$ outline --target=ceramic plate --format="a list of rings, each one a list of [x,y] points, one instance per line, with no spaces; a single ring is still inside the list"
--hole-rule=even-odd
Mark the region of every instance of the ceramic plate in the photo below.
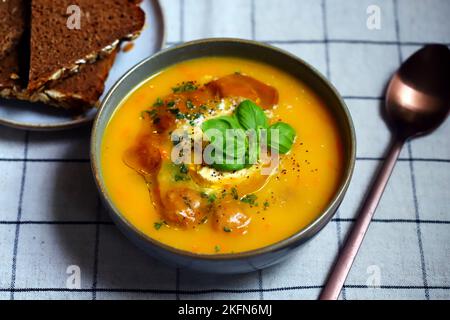
[[[30,103],[12,100],[0,99],[0,124],[22,129],[33,130],[62,130],[77,127],[92,122],[96,114],[97,109],[92,109],[80,114],[75,114],[72,112],[38,103]],[[161,50],[165,41],[165,26],[163,13],[158,0],[146,0],[142,2],[141,7],[146,12],[146,22],[143,30],[139,38],[134,41],[132,49],[126,52],[121,51],[118,55],[108,77],[102,98],[120,77],[124,74],[132,67],[142,60]]]

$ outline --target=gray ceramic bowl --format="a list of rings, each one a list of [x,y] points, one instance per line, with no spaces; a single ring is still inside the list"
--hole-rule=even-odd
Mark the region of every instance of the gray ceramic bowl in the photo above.
[[[186,43],[161,52],[143,61],[133,68],[118,81],[109,92],[104,100],[94,123],[91,144],[91,161],[94,176],[102,198],[111,215],[113,220],[126,236],[151,256],[177,266],[215,273],[243,273],[265,268],[283,260],[300,245],[317,234],[331,219],[341,202],[350,182],[354,166],[356,149],[355,133],[350,115],[344,102],[336,90],[319,72],[299,58],[279,49],[267,45],[252,41],[233,39],[208,39]],[[127,221],[111,200],[104,182],[100,159],[102,137],[109,120],[118,106],[128,93],[151,76],[166,68],[182,61],[207,56],[228,56],[248,58],[261,61],[281,69],[301,80],[321,96],[339,123],[343,139],[345,154],[345,169],[339,188],[325,210],[309,225],[288,238],[272,245],[251,251],[235,254],[201,255],[173,248],[157,241],[142,233]]]

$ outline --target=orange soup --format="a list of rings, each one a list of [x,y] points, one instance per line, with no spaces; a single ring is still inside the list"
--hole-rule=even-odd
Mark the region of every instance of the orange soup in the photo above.
[[[129,222],[148,236],[173,247],[195,253],[206,254],[219,254],[243,252],[270,245],[289,237],[308,225],[323,211],[335,194],[343,175],[343,158],[340,131],[332,114],[317,95],[303,83],[283,71],[256,61],[227,57],[209,57],[182,62],[163,71],[144,82],[125,98],[109,122],[102,141],[101,166],[108,193],[115,205]],[[232,128],[239,133],[244,132],[242,149],[238,143],[231,148],[224,147],[208,134],[200,143],[197,150],[204,151],[213,146],[213,155],[233,155],[234,159],[241,149],[243,163],[223,164],[216,161],[174,161],[173,154],[192,160],[192,155],[186,156],[180,144],[194,141],[193,136],[213,128],[221,134],[224,128]],[[269,147],[268,156],[277,155],[276,166],[268,171],[268,163],[262,161],[262,152],[252,152],[248,128],[258,133],[267,132],[266,140],[256,139],[256,145]],[[181,129],[189,133],[186,139],[172,137]]]

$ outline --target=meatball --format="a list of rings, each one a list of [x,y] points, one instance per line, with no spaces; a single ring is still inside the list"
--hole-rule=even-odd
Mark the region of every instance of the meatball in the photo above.
[[[129,149],[124,153],[123,159],[124,163],[139,173],[143,175],[149,175],[155,172],[159,168],[161,161],[161,155],[160,151],[153,138],[153,137],[145,135],[139,138],[138,143]]]
[[[166,221],[181,227],[185,227],[194,226],[201,223],[202,216],[203,200],[199,193],[193,190],[186,188],[176,188],[168,191],[162,200],[163,210],[162,214]]]
[[[158,133],[163,133],[175,128],[175,116],[167,111],[163,111],[159,116],[159,117],[154,120],[154,124],[156,128]]]
[[[223,202],[215,207],[214,212],[214,216],[213,221],[215,229],[223,232],[245,234],[252,219],[246,215],[243,211],[240,205],[234,202]]]
[[[261,108],[267,109],[278,103],[279,97],[278,91],[274,88],[259,81],[249,76],[238,74],[234,74],[225,76],[209,83],[205,86],[210,90],[218,94],[220,98],[233,97],[240,97],[249,99],[261,104]]]

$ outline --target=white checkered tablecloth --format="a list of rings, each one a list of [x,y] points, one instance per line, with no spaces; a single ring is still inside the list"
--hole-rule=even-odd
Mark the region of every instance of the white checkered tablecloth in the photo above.
[[[239,37],[267,42],[292,52],[314,65],[334,83],[347,102],[355,123],[358,141],[358,157],[353,181],[338,214],[316,238],[306,244],[288,261],[263,271],[244,275],[222,276],[198,274],[166,266],[148,257],[120,234],[100,205],[90,170],[88,155],[90,128],[54,133],[26,132],[0,127],[0,299],[41,299],[45,298],[96,299],[230,299],[313,299],[317,297],[341,245],[354,220],[357,209],[388,144],[389,133],[380,116],[383,90],[390,76],[403,60],[425,43],[434,42],[450,43],[450,0],[162,0],[168,26],[168,45],[199,38],[218,36]],[[341,295],[342,299],[450,299],[450,120],[434,134],[415,140],[405,147]],[[377,5],[381,10],[381,30],[369,30],[366,26],[368,5]],[[79,266],[81,273],[80,289],[67,289],[68,266]],[[379,287],[368,287],[368,283],[379,276]]]

